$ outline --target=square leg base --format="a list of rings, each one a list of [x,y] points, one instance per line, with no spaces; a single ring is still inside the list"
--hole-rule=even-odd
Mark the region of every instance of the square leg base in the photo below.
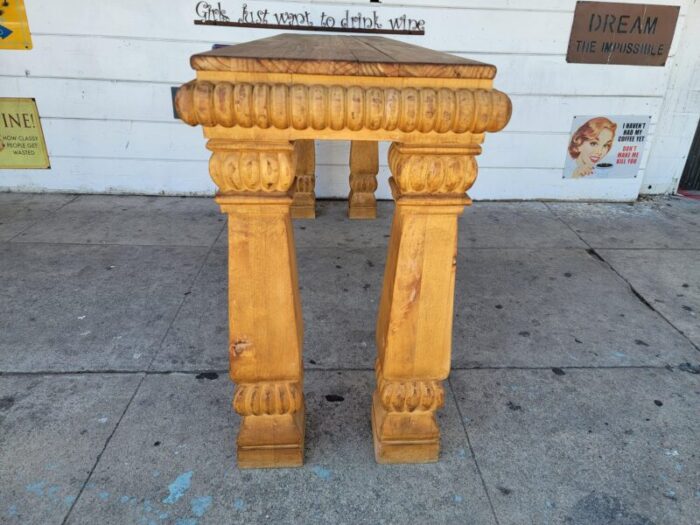
[[[375,206],[361,207],[363,206],[350,206],[348,209],[348,217],[351,219],[376,219],[377,214]]]
[[[290,214],[292,219],[316,219],[315,206],[313,205],[293,205],[290,209]]]
[[[251,468],[274,468],[299,467],[303,465],[304,457],[304,408],[293,414],[275,415],[247,416],[243,418],[237,441],[237,459],[238,467],[242,469]]]
[[[378,399],[376,393],[373,397],[372,414],[371,422],[372,426],[375,455],[376,463],[386,464],[427,463],[437,462],[439,458],[440,446],[439,436],[425,439],[417,439],[411,435],[404,439],[381,439],[380,430],[384,425],[387,414]],[[413,417],[406,414],[408,418]]]
[[[280,468],[300,467],[303,466],[304,453],[303,448],[298,446],[280,447],[239,447],[237,453],[237,464],[239,469]]]

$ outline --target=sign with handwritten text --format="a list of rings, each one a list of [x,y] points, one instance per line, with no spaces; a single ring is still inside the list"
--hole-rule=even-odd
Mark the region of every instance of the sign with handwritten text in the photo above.
[[[269,5],[244,3],[237,7],[224,7],[223,2],[198,1],[195,5],[195,25],[208,25],[313,31],[328,31],[346,33],[365,33],[425,35],[425,20],[413,17],[406,13],[398,12],[394,9],[383,12],[377,9],[365,9],[361,6],[351,8],[296,4],[297,7],[281,9],[271,9]]]
[[[0,168],[13,169],[21,168],[34,169],[41,169],[50,168],[49,159],[37,108],[34,98],[0,98]]]

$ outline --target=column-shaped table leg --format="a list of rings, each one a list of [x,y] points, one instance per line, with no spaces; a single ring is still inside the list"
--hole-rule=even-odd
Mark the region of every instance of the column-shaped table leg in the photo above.
[[[217,139],[210,141],[208,146],[214,153],[210,163],[211,176],[220,188],[216,200],[228,215],[229,257],[229,285],[230,375],[236,386],[232,407],[243,417],[237,442],[238,467],[245,468],[299,466],[303,463],[304,439],[304,409],[302,357],[303,331],[292,224],[290,216],[291,199],[287,193],[294,179],[295,155],[291,143],[246,143]]]
[[[389,160],[392,173],[390,184],[396,201],[377,325],[376,340],[378,355],[376,366],[377,387],[373,397],[372,418],[376,460],[381,463],[405,463],[438,461],[440,434],[434,413],[444,404],[443,380],[447,378],[450,368],[454,290],[457,248],[457,220],[469,200],[465,193],[476,177],[476,163],[473,156],[480,151],[479,146],[464,147],[416,146],[393,144],[390,149]]]
[[[374,141],[352,141],[350,152],[350,191],[348,199],[348,216],[352,219],[376,219],[376,199],[374,193],[377,189],[378,159],[378,143]]]
[[[296,170],[296,177],[293,192],[293,201],[291,211],[292,218],[315,218],[315,153],[314,140],[296,140],[295,145],[297,159]]]

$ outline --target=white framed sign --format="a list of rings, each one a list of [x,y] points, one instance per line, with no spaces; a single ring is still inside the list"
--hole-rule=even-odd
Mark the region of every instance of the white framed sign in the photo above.
[[[568,179],[594,179],[633,178],[637,176],[641,162],[641,156],[651,120],[651,116],[600,115],[574,116],[567,149],[563,178]]]

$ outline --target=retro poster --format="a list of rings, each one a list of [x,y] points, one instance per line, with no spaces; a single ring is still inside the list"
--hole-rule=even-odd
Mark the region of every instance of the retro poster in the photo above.
[[[651,120],[651,116],[608,116],[592,115],[592,116],[575,116],[569,138],[563,177],[569,179],[597,179],[630,178],[636,177],[641,163],[641,157]]]
[[[45,169],[50,167],[49,158],[35,100],[30,98],[0,98],[0,169],[15,169],[19,168],[34,169]]]

